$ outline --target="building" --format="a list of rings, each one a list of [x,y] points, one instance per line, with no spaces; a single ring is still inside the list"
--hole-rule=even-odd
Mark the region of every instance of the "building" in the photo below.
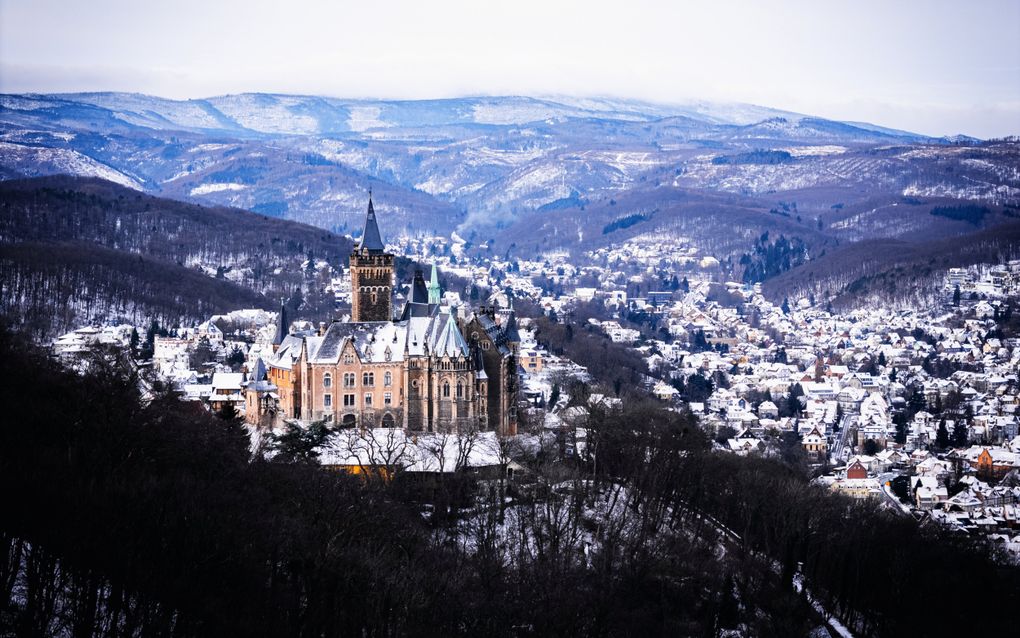
[[[266,380],[277,388],[280,417],[308,421],[325,420],[346,427],[384,427],[426,432],[492,430],[502,436],[515,434],[520,340],[514,312],[490,306],[468,314],[443,303],[436,269],[427,285],[421,270],[415,273],[401,314],[394,320],[392,301],[395,256],[385,252],[371,198],[361,243],[351,254],[352,317],[350,322],[334,321],[318,334],[280,336],[287,325],[278,330],[276,352],[268,359]]]
[[[802,438],[802,445],[809,456],[814,460],[818,462],[824,461],[827,457],[828,450],[827,439],[815,426]]]

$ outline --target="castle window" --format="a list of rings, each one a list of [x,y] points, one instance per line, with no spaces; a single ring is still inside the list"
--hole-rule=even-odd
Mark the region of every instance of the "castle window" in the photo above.
[[[450,397],[450,386],[449,382],[444,382],[442,390],[442,395],[445,399]]]
[[[378,302],[378,298],[377,293],[373,292],[371,294],[371,303],[375,304],[376,303]]]
[[[387,413],[382,417],[382,423],[383,427],[388,428],[394,428],[394,419],[391,414]]]
[[[392,385],[392,373],[388,371],[384,373],[384,386],[388,387]]]
[[[488,350],[489,348],[489,344],[486,340],[486,342],[482,342],[482,349],[484,350]]]
[[[343,402],[345,408],[349,407],[353,407],[356,405],[355,398],[356,398],[354,394],[345,394],[344,397],[344,404]]]
[[[363,385],[369,387],[374,386],[374,373],[369,372],[365,372],[363,375]]]
[[[349,388],[354,388],[356,381],[356,377],[355,373],[344,373],[343,381],[344,383],[344,387]]]
[[[328,408],[332,407],[332,395],[330,394],[324,394],[323,397],[323,404],[324,408]]]
[[[371,393],[366,393],[364,396],[364,404],[366,408],[368,408],[372,407],[373,403],[373,397]]]
[[[345,364],[350,365],[354,363],[354,355],[349,353],[345,354],[343,360]]]
[[[332,378],[330,373],[325,373],[322,380],[324,388],[330,388],[331,386]]]
[[[385,392],[384,395],[384,405],[388,406],[393,404],[392,403],[392,393],[390,392]]]
[[[459,381],[458,380],[456,393],[457,399],[462,399],[463,397],[463,384]]]

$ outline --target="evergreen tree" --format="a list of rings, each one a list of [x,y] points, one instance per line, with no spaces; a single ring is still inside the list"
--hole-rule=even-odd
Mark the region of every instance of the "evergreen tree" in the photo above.
[[[559,384],[555,383],[552,388],[549,398],[548,407],[551,411],[554,408],[560,397],[561,392]]]
[[[968,432],[968,428],[966,424],[962,419],[958,419],[955,423],[953,429],[951,440],[953,447],[964,447],[967,445],[969,436]]]
[[[959,285],[956,285],[954,289],[952,302],[954,307],[959,307],[961,299],[961,293]]]
[[[226,359],[226,363],[235,369],[245,363],[245,356],[239,347],[235,346],[227,357]]]
[[[781,306],[781,309],[783,313],[788,315],[790,312],[790,308],[788,300],[785,296]]]
[[[940,421],[937,431],[936,440],[936,447],[940,449],[946,449],[949,445],[949,436],[946,425],[946,419],[943,417]]]
[[[330,434],[325,422],[321,420],[312,423],[306,429],[294,424],[288,424],[287,429],[284,433],[272,436],[270,445],[277,453],[272,460],[287,463],[317,463],[318,459],[317,449],[323,445]]]

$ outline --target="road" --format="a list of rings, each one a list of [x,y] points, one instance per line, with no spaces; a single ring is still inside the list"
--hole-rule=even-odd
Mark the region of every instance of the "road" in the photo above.
[[[839,436],[833,447],[831,455],[832,462],[837,465],[845,461],[846,449],[846,445],[850,429],[856,421],[856,416],[852,415],[844,415],[839,424],[840,430],[838,434]]]

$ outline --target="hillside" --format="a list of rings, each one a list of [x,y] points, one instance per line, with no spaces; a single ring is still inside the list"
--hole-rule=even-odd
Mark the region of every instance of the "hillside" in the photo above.
[[[869,303],[890,305],[909,304],[920,307],[934,303],[938,297],[938,287],[948,269],[984,263],[994,264],[1020,258],[1020,219],[953,238],[918,242],[911,242],[895,239],[872,239],[841,246],[765,282],[764,293],[778,302],[785,298],[796,299],[813,296],[816,300],[832,302],[835,307],[850,307]]]
[[[141,316],[170,321],[203,319],[213,312],[244,306],[273,308],[305,286],[307,257],[337,265],[346,259],[352,246],[350,240],[316,228],[235,209],[202,206],[157,198],[100,179],[59,176],[0,182],[0,246],[3,250],[3,280],[0,291],[4,314],[17,325],[26,325],[39,337],[92,320],[123,318],[137,322]],[[311,315],[329,313],[333,300],[305,294],[303,310]]]

